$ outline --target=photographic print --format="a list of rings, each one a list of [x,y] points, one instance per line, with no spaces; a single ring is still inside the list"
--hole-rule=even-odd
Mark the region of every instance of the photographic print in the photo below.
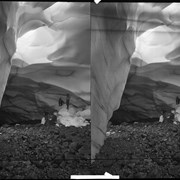
[[[91,128],[91,157],[93,160],[92,166],[96,174],[103,174],[107,172],[111,174],[118,175],[122,178],[176,178],[180,177],[179,164],[180,141],[179,136],[180,135],[179,126],[180,121],[179,116],[180,83],[179,78],[180,71],[179,64],[179,29],[179,13],[180,3],[104,3],[102,2],[96,5],[92,3],[91,8],[91,106],[91,115],[92,119]]]
[[[180,108],[179,51],[180,41],[179,37],[180,27],[179,17],[180,3],[108,2],[41,2],[1,1],[0,6],[0,179],[69,179],[71,175],[117,175],[121,178],[180,178]]]
[[[13,179],[60,179],[69,178],[73,174],[82,174],[89,170],[91,149],[90,148],[91,141],[90,130],[90,36],[90,3],[56,2],[10,2],[1,1],[0,6],[0,91],[0,99],[1,103],[0,112],[0,179],[8,178]]]

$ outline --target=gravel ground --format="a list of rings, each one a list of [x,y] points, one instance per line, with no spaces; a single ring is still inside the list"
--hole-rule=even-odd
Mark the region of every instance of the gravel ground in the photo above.
[[[0,179],[60,179],[65,178],[69,179],[71,175],[85,174],[89,174],[90,164],[90,125],[81,128],[60,126],[61,127],[51,126],[44,126],[39,124],[35,125],[21,125],[11,126],[5,125],[0,128]]]
[[[110,126],[107,132],[107,137],[105,143],[100,152],[96,157],[96,161],[92,165],[92,169],[95,174],[103,174],[107,172],[114,175],[120,175],[121,178],[180,178],[180,125],[175,125],[171,123],[164,123],[154,122],[152,123],[132,123],[134,124],[123,123],[120,125]]]
[[[154,122],[152,123],[136,123],[132,124],[124,123],[114,126],[110,126],[107,133],[107,137],[105,143],[100,152],[96,157],[96,160],[92,165],[90,159],[90,126],[80,128],[60,126],[60,127],[52,126],[32,125],[2,126],[0,129],[0,179],[60,179],[65,178],[69,179],[70,175],[91,174],[102,175],[106,172],[116,175],[120,175],[121,178],[180,178],[180,125],[175,125],[171,123],[162,123]]]

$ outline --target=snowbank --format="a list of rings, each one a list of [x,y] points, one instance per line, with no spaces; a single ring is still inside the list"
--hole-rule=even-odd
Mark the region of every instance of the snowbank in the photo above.
[[[67,105],[63,105],[60,109],[58,113],[58,117],[57,118],[58,124],[62,124],[66,126],[66,127],[71,126],[80,127],[88,125],[90,123],[85,119],[90,119],[90,109],[76,111],[78,110],[72,106],[70,106],[69,111],[66,106]]]

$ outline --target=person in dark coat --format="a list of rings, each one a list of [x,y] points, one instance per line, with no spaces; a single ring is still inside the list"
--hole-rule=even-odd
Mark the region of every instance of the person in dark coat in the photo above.
[[[175,109],[172,109],[170,113],[170,117],[169,118],[171,122],[173,122],[175,117]]]
[[[45,121],[45,125],[49,125],[49,113],[48,112],[44,112]]]
[[[55,125],[57,122],[57,117],[58,113],[59,112],[55,111],[52,116],[51,120],[49,122],[50,125]]]
[[[180,104],[180,99],[177,95],[176,100],[176,105]]]
[[[161,113],[163,119],[163,123],[166,119],[166,111],[164,110],[162,110]]]
[[[67,108],[69,111],[70,98],[70,94],[67,94],[66,97],[66,102]]]
[[[64,102],[61,98],[60,96],[59,101],[59,106],[61,106],[65,103]]]

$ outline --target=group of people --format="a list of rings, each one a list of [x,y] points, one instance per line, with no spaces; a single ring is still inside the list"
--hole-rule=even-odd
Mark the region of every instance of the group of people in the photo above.
[[[159,118],[159,122],[172,122],[177,125],[179,122],[180,124],[180,99],[177,95],[176,100],[176,107],[169,112],[168,112],[164,110],[163,109]]]
[[[66,105],[68,110],[69,110],[70,98],[70,94],[66,94]],[[60,96],[59,101],[59,106],[61,106],[65,103],[61,98]]]
[[[58,122],[57,124],[58,111],[56,109],[53,113],[53,114],[50,113],[46,111],[45,110],[44,115],[41,121],[41,124],[46,125],[54,125],[59,126]],[[70,94],[66,94],[66,104],[67,110],[69,110],[70,100]],[[64,105],[65,103],[61,98],[60,96],[59,101],[59,105],[60,107]]]

